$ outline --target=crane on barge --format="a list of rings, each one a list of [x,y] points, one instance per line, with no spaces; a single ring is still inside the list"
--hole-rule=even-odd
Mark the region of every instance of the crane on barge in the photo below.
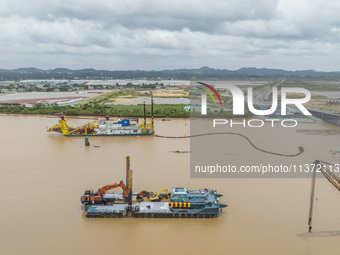
[[[311,190],[310,205],[308,221],[308,232],[311,233],[312,229],[312,218],[313,214],[315,186],[316,173],[317,171],[321,172],[326,179],[340,192],[340,178],[339,178],[331,171],[335,168],[332,168],[333,164],[317,160],[313,163],[314,167],[312,174]]]

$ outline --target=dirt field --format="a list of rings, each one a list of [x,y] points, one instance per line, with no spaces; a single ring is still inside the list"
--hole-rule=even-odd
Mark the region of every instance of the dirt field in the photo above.
[[[136,100],[144,100],[141,98],[116,98],[109,100],[112,101],[122,103],[127,103],[134,102]]]
[[[189,93],[184,91],[185,90],[157,90],[152,93],[154,97],[184,97],[189,96]]]

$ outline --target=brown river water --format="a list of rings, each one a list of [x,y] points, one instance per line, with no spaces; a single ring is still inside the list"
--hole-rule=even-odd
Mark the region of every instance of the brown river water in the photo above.
[[[316,195],[318,199],[315,208],[313,234],[307,234],[307,220],[309,207],[310,185],[311,178],[190,178],[190,153],[171,153],[176,150],[185,151],[190,150],[190,139],[165,139],[154,137],[96,137],[90,138],[91,147],[84,147],[84,137],[67,137],[46,134],[46,128],[56,124],[57,118],[26,116],[0,116],[0,228],[0,254],[8,255],[17,254],[33,255],[42,254],[56,255],[65,254],[233,254],[317,255],[321,254],[338,255],[340,248],[340,194],[323,177],[316,180]],[[126,155],[131,155],[131,167],[134,171],[133,179],[134,191],[148,190],[157,191],[165,187],[182,186],[192,189],[203,188],[213,188],[225,195],[219,200],[229,205],[217,219],[136,219],[132,218],[112,219],[87,219],[81,206],[80,197],[86,189],[95,189],[125,179],[125,159]],[[190,121],[186,119],[178,119],[170,121],[156,121],[156,132],[161,135],[188,135],[190,131]],[[325,143],[314,143],[309,146],[322,146],[319,156],[340,164],[336,158],[330,158],[327,148],[340,147],[339,135],[300,134],[306,139],[316,138]],[[326,124],[300,124],[299,129],[321,129],[340,130],[340,128]],[[280,150],[272,139],[263,139],[263,145],[267,149]],[[240,152],[246,157],[255,151],[245,142]],[[296,153],[296,142],[292,140],[292,147],[286,141],[288,153],[290,148]],[[264,158],[272,158],[277,156],[267,155],[256,152]],[[260,142],[258,134],[254,142]],[[295,159],[285,159],[286,163]]]

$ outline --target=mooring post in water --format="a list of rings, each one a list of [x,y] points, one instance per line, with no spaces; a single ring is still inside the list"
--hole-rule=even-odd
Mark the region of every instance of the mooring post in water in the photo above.
[[[90,144],[88,136],[85,136],[85,146],[89,146]]]
[[[312,216],[313,212],[314,196],[315,185],[316,173],[315,166],[312,173],[311,189],[310,206],[308,222],[309,229],[308,227],[308,232],[311,233],[312,229]],[[316,167],[319,163],[319,161],[316,161],[314,163]]]

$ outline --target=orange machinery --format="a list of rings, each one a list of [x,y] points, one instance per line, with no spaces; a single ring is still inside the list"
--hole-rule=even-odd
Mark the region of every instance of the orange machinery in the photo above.
[[[126,199],[127,198],[129,197],[129,192],[126,186],[122,180],[118,183],[116,183],[109,185],[104,186],[100,189],[96,193],[91,190],[86,190],[84,194],[81,198],[81,203],[85,205],[94,204],[105,204],[106,202],[104,199],[104,197],[107,191],[113,189],[120,187],[121,187],[124,193]]]

